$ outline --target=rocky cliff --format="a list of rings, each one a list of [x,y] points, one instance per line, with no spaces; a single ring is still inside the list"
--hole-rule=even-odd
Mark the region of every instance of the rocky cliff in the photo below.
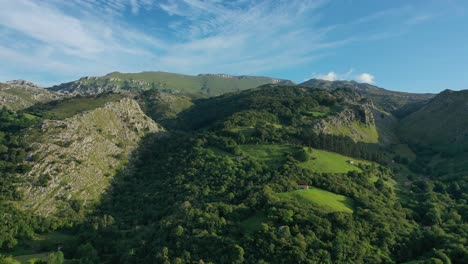
[[[352,105],[326,118],[317,121],[314,125],[314,129],[323,133],[344,136],[351,137],[355,142],[378,143],[378,134],[373,113],[374,108],[371,103],[368,104]]]
[[[0,107],[4,106],[12,110],[20,110],[31,106],[36,103],[43,102],[47,102],[53,100],[59,99],[61,96],[54,92],[40,87],[30,82],[22,80],[15,80],[13,81],[9,81],[5,83],[0,83]]]
[[[137,146],[141,138],[153,132],[163,136],[164,129],[153,121],[142,112],[137,102],[131,99],[125,98],[118,101],[108,103],[103,107],[79,114],[63,120],[46,120],[39,126],[28,131],[27,141],[31,143],[31,150],[28,154],[29,162],[33,169],[25,177],[26,183],[22,186],[25,196],[24,207],[34,211],[41,215],[57,215],[78,213],[81,209],[96,201],[109,185],[112,178],[123,166],[132,152]]]

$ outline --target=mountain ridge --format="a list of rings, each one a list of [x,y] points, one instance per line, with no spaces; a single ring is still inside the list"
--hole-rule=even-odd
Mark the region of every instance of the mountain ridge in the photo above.
[[[317,79],[311,79],[299,84],[300,86],[315,87],[331,90],[344,87],[353,89],[364,94],[374,101],[379,107],[388,112],[392,112],[406,105],[417,103],[422,101],[426,101],[435,96],[435,94],[427,93],[411,93],[389,90],[373,85],[365,83],[360,83],[353,81],[332,81]]]
[[[11,80],[4,83],[0,83],[0,107],[4,106],[12,110],[20,110],[31,106],[37,103],[42,103],[54,100],[60,99],[62,96],[52,91],[38,86],[31,82],[23,80]]]
[[[239,91],[252,88],[269,83],[295,84],[293,81],[274,78],[258,76],[235,76],[224,74],[208,74],[188,75],[157,71],[153,72],[147,71],[148,72],[130,73],[113,72],[99,77],[83,77],[78,80],[53,86],[48,89],[64,94],[73,95],[79,94],[84,95],[95,95],[99,93],[111,91],[133,91],[155,89],[165,90],[177,93],[184,93],[199,96],[215,96],[230,92]]]

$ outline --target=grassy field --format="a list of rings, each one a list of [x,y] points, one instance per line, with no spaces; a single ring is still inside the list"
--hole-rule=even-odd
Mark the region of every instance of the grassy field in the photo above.
[[[246,77],[242,78],[230,77],[225,77],[214,75],[186,75],[162,72],[122,73],[116,72],[105,76],[105,77],[123,80],[136,80],[156,84],[158,87],[171,90],[175,90],[186,93],[193,94],[203,93],[212,96],[219,95],[230,92],[234,92],[257,87],[261,85],[267,84],[272,82],[272,79],[267,77]]]
[[[355,159],[335,153],[322,150],[313,149],[311,153],[311,159],[305,162],[301,162],[300,166],[316,172],[325,173],[346,173],[353,170],[361,172],[361,169],[356,165],[361,164],[371,165],[371,163],[367,161]],[[270,166],[278,167],[286,161],[287,155],[294,155],[294,147],[290,145],[280,144],[250,144],[248,145],[241,145],[241,150],[246,154],[254,159],[264,162]],[[347,160],[353,160],[354,164],[349,164]]]
[[[260,144],[256,145],[250,144],[248,145],[241,145],[241,150],[246,154],[254,159],[264,162],[270,166],[277,167],[284,163],[288,154],[292,154],[294,150],[292,146],[288,145],[274,144]]]
[[[346,173],[353,170],[356,171],[362,171],[356,164],[362,163],[370,166],[370,162],[366,161],[358,160],[345,156],[336,153],[320,150],[314,149],[311,153],[312,158],[309,161],[301,163],[300,166],[317,172],[324,173]],[[350,164],[346,161],[353,160],[354,164]]]
[[[354,121],[351,126],[344,126],[334,127],[330,128],[330,132],[335,135],[339,135],[346,136],[352,138],[355,142],[374,143],[378,143],[379,137],[378,131],[374,125],[369,127],[362,124],[360,122]]]
[[[95,97],[81,97],[68,99],[60,101],[56,101],[52,102],[42,105],[38,105],[26,110],[27,113],[49,119],[56,119],[61,120],[72,116],[78,113],[95,109],[104,106],[106,103],[116,101],[123,98],[123,96],[119,94],[111,94]]]
[[[56,231],[48,233],[45,234],[37,235],[34,239],[26,241],[20,241],[20,242],[13,251],[6,252],[1,254],[11,255],[18,261],[22,263],[28,263],[28,260],[33,259],[38,259],[45,260],[50,252],[55,252],[57,249],[57,245],[61,244],[65,247],[70,246],[76,239],[76,237],[72,235],[65,232],[60,232]]]
[[[33,254],[16,256],[13,258],[23,264],[31,263],[30,260],[34,259],[34,261],[40,261],[38,260],[45,261],[46,261],[48,256],[50,252],[45,252],[43,253]]]
[[[276,194],[280,199],[284,200],[298,203],[302,206],[307,207],[311,204],[321,208],[325,213],[334,212],[343,212],[352,213],[353,211],[354,204],[353,200],[345,196],[337,194],[313,187],[309,188],[311,189],[305,190],[297,190],[289,192],[281,193]]]

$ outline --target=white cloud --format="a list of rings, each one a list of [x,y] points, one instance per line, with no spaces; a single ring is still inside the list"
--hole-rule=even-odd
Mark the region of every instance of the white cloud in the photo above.
[[[355,71],[352,67],[351,69],[344,73],[337,73],[334,71],[332,71],[326,74],[314,74],[313,73],[312,78],[325,80],[330,81],[344,80],[348,80],[353,79],[359,82],[371,84],[373,84],[375,78],[372,74],[368,73],[363,73],[356,75],[352,75]]]
[[[316,79],[320,79],[330,81],[334,81],[338,79],[338,75],[334,72],[329,72],[328,74],[322,75],[321,74],[314,76]]]
[[[361,74],[357,76],[356,75],[356,80],[359,82],[371,84],[375,83],[374,82],[374,78],[376,78],[372,75],[368,73],[363,73]]]
[[[326,74],[314,74],[313,73],[312,78],[325,80],[329,81],[344,80],[349,79],[354,71],[354,70],[352,67],[351,69],[344,73],[337,73],[333,71],[330,72]]]

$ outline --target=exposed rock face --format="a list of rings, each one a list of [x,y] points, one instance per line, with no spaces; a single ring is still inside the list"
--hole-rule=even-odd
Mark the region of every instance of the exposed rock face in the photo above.
[[[318,122],[314,124],[314,129],[323,133],[330,134],[347,136],[358,142],[377,143],[377,133],[375,121],[373,113],[374,108],[372,102],[371,101],[358,105],[351,105],[338,113],[327,118],[319,120]]]
[[[120,92],[123,88],[123,84],[119,80],[109,79],[100,79],[97,77],[84,77],[74,82],[64,83],[53,87],[50,89],[57,91],[62,94],[67,95],[75,96],[76,95],[86,95],[84,96],[92,95],[96,95],[107,92]]]
[[[16,80],[12,81],[9,81],[5,83],[0,83],[0,107],[4,106],[10,109],[15,110],[20,110],[28,107],[36,103],[41,102],[47,102],[53,100],[59,99],[60,95],[46,89],[40,87],[28,81],[20,80]]]
[[[141,138],[151,133],[164,134],[164,129],[153,121],[142,112],[137,102],[131,99],[126,98],[119,101],[109,103],[102,107],[62,120],[47,120],[38,128],[31,129],[28,136],[28,140],[33,142],[31,146],[32,150],[29,154],[30,162],[33,168],[25,177],[27,182],[22,188],[25,195],[25,207],[41,215],[57,214],[73,210],[71,204],[77,201],[85,205],[95,202],[106,189],[115,173],[122,168],[128,157],[137,146]]]

